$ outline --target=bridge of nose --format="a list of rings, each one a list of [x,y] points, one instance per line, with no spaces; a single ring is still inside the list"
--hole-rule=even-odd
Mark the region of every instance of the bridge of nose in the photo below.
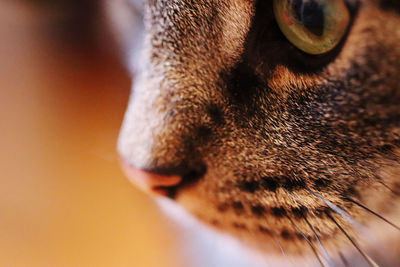
[[[170,98],[170,91],[154,88],[160,84],[153,85],[150,89],[148,84],[137,84],[135,88],[126,113],[118,142],[118,149],[120,154],[124,161],[138,169],[151,170],[161,173],[169,173],[171,169],[175,170],[191,164],[188,161],[193,155],[195,148],[193,145],[193,130],[195,122],[199,122],[200,113],[196,106],[190,105],[184,103],[184,96],[181,100],[178,97]]]

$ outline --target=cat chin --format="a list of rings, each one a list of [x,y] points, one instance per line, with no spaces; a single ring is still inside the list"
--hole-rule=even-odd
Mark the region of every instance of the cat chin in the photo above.
[[[167,198],[157,198],[156,201],[158,205],[173,225],[177,226],[178,235],[176,237],[176,241],[181,249],[182,257],[189,259],[192,267],[214,266],[225,267],[234,267],[251,266],[258,267],[273,266],[277,267],[294,266],[314,266],[314,263],[310,263],[310,260],[290,258],[284,258],[283,255],[269,254],[252,249],[237,239],[212,228],[203,223],[177,203]],[[315,266],[320,266],[316,263]]]
[[[267,254],[263,251],[254,250],[237,239],[214,229],[201,222],[194,216],[174,201],[169,199],[160,197],[155,200],[171,224],[175,225],[178,233],[175,237],[180,249],[181,257],[187,260],[183,260],[191,263],[189,266],[194,267],[214,266],[223,267],[237,267],[250,266],[259,267],[272,266],[276,267],[299,266],[322,266],[315,259],[315,257],[306,258],[296,257],[292,255],[285,256],[274,254]],[[395,252],[400,250],[399,236],[397,232],[393,231],[388,231],[393,238],[381,240],[390,240],[392,241],[378,247],[375,245],[365,247],[368,253],[381,263],[394,262],[399,255]],[[347,262],[352,266],[368,266],[362,257],[352,248],[345,246],[344,249]],[[340,259],[332,258],[336,266],[341,266],[342,263]],[[384,266],[392,266],[390,265],[381,265]]]

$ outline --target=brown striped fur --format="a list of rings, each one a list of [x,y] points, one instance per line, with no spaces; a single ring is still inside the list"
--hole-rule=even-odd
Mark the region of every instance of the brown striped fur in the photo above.
[[[134,167],[161,173],[184,175],[185,184],[177,189],[174,199],[202,220],[217,228],[237,236],[268,253],[279,253],[273,237],[278,238],[287,252],[306,256],[312,252],[291,221],[316,245],[315,238],[307,222],[311,224],[329,251],[335,255],[347,246],[348,242],[329,216],[333,216],[351,236],[359,237],[353,226],[310,192],[316,192],[345,211],[389,242],[386,232],[379,230],[384,223],[347,199],[351,197],[385,216],[399,220],[400,176],[400,4],[396,1],[364,1],[352,9],[353,22],[346,37],[336,49],[326,55],[318,56],[306,55],[290,44],[281,33],[273,17],[271,0],[147,0],[145,15],[145,41],[137,77],[119,141],[119,151]],[[399,255],[399,234],[393,242],[393,253]]]

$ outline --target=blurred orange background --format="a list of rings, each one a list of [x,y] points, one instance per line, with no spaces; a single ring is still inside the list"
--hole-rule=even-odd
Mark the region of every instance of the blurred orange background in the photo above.
[[[87,15],[87,27],[70,25],[69,14],[62,10],[14,0],[3,0],[0,6],[0,158],[0,266],[182,266],[178,249],[174,244],[175,228],[160,212],[152,200],[131,186],[120,170],[115,147],[119,129],[127,102],[131,83],[130,78],[109,38],[100,21],[83,12],[79,17],[84,24]]]

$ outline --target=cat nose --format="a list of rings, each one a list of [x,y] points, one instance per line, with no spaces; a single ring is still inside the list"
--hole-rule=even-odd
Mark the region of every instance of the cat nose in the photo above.
[[[147,193],[169,197],[174,199],[181,190],[182,189],[193,185],[203,177],[204,177],[207,171],[207,166],[201,162],[196,162],[196,164],[189,168],[187,165],[163,167],[158,165],[157,168],[143,169],[137,168],[121,157],[121,163],[123,171],[132,183]]]
[[[142,190],[147,193],[159,195],[164,196],[172,197],[175,192],[177,187],[182,181],[182,176],[176,175],[170,175],[160,174],[155,172],[137,169],[122,160],[122,168],[125,174],[130,180],[134,184]]]

